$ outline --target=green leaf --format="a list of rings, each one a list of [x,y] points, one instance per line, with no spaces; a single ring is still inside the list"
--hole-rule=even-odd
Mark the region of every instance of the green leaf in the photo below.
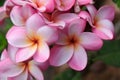
[[[113,2],[115,2],[120,9],[120,0],[113,0]]]
[[[111,65],[115,66],[120,67],[120,40],[115,40],[111,41],[106,41],[104,44],[102,49],[98,52],[98,56],[94,58],[95,62],[97,60],[101,60],[105,63],[109,65]]]
[[[0,53],[1,53],[3,49],[7,46],[7,42],[4,35],[1,33],[0,34]]]
[[[0,0],[0,6],[3,6],[5,0]]]

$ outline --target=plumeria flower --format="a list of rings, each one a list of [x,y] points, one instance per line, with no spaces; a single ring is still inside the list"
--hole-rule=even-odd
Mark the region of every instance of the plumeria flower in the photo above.
[[[43,17],[43,18],[45,21],[45,23],[51,26],[58,27],[62,29],[66,27],[65,26],[73,21],[73,20],[78,19],[79,19],[79,16],[77,14],[73,13],[64,13],[57,11],[56,11],[51,14],[53,15],[45,14],[44,12]]]
[[[96,8],[92,5],[87,5],[87,8],[90,14],[90,15],[85,12],[80,13],[79,15],[87,19],[88,19],[88,20],[90,24],[92,27],[92,31],[96,34],[102,39],[109,40],[113,39],[114,35],[114,26],[112,22],[112,21],[114,18],[114,16],[115,12],[113,7],[109,6],[105,6],[101,7],[97,12]],[[87,17],[88,15],[88,18]]]
[[[25,26],[27,19],[31,16],[36,13],[36,10],[31,7],[32,6],[25,4],[27,5],[21,6],[14,6],[10,14],[10,17],[12,21],[14,24],[14,25],[19,26]]]
[[[15,3],[17,5],[23,5],[28,4],[35,8],[36,9],[41,12],[52,12],[53,11],[55,7],[54,0],[12,0],[14,4]]]
[[[41,67],[43,67],[43,65],[47,68],[48,64],[47,66],[47,62],[45,63],[38,63],[32,60],[20,63],[16,63],[12,62],[11,58],[10,60],[8,53],[9,55],[9,52],[5,50],[4,50],[1,57],[0,66],[0,80],[33,80],[34,77],[36,80],[44,80],[44,77],[43,76]]]
[[[3,6],[1,7],[0,8],[0,21],[4,20],[5,18],[9,17],[10,12],[14,5],[10,0],[6,0]]]
[[[87,57],[86,50],[97,50],[101,48],[103,43],[101,39],[93,33],[89,32],[83,32],[85,28],[86,21],[82,20],[83,19],[79,19],[77,20],[76,20],[69,24],[69,26],[67,26],[64,30],[60,30],[59,32],[59,36],[58,41],[57,41],[55,46],[51,49],[51,55],[49,61],[51,65],[56,66],[60,66],[66,63],[73,69],[78,71],[82,70],[86,67],[87,61]]]
[[[55,0],[56,8],[60,11],[66,11],[70,10],[75,3],[75,0]]]
[[[57,35],[58,37],[57,31],[56,29],[49,27],[51,26],[44,25],[44,21],[42,19],[38,14],[35,14],[29,18],[26,23],[26,27],[19,27],[13,26],[8,32],[6,36],[7,39],[9,44],[13,46],[14,47],[20,48],[19,49],[19,51],[15,54],[16,58],[16,62],[20,62],[30,59],[32,56],[34,60],[38,62],[45,62],[49,57],[50,52],[48,44],[49,45],[53,43],[53,42],[57,40]]]

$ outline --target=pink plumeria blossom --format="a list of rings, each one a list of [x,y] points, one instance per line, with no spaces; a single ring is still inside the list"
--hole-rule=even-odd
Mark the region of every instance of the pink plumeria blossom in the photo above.
[[[25,26],[27,19],[35,13],[36,13],[36,10],[31,7],[32,6],[25,4],[27,5],[21,6],[14,6],[10,14],[10,17],[12,21],[14,24],[14,25],[19,26]]]
[[[92,27],[92,31],[100,37],[101,39],[110,40],[114,38],[114,26],[112,22],[112,21],[114,18],[115,11],[113,7],[109,6],[105,6],[101,7],[97,12],[96,8],[92,5],[87,5],[87,8],[90,14],[90,15],[86,13],[85,12],[86,15],[87,16],[83,15],[85,13],[80,13],[80,17],[81,15],[82,14],[82,18],[84,16],[85,17],[87,18],[88,15],[88,20],[90,24]]]
[[[66,11],[70,10],[75,3],[75,0],[55,0],[56,6],[56,8],[60,11]]]
[[[35,58],[33,59],[39,62],[45,62],[49,57],[50,52],[48,44],[50,44],[57,40],[57,35],[58,37],[56,29],[49,27],[51,26],[44,25],[44,23],[40,16],[38,14],[34,14],[34,15],[30,17],[27,21],[26,27],[19,27],[13,26],[8,32],[6,38],[7,36],[8,43],[14,47],[20,48],[16,55],[16,62],[19,62],[27,60],[31,58],[31,57]]]
[[[55,5],[54,0],[13,0],[11,1],[17,5],[23,5],[28,4],[35,8],[37,10],[41,12],[53,12],[53,11],[55,7]]]
[[[82,20],[83,19],[80,19],[76,20],[69,24],[69,26],[67,26],[64,30],[60,30],[59,33],[59,37],[58,41],[57,41],[55,46],[51,49],[51,55],[49,60],[51,65],[56,66],[60,66],[66,63],[68,63],[68,64],[71,68],[79,71],[84,69],[86,67],[87,61],[87,55],[85,49],[90,50],[97,50],[101,48],[103,43],[101,39],[93,33],[89,32],[83,32],[85,28],[86,21]]]
[[[19,63],[15,63],[11,61],[13,60],[10,59],[8,54],[10,53],[8,52],[5,50],[4,50],[1,57],[0,66],[1,67],[0,70],[0,80],[33,80],[31,78],[33,77],[38,80],[44,80],[44,77],[43,76],[41,67],[43,67],[43,64],[46,69],[48,65],[45,65],[49,63],[45,62],[47,63],[38,63],[32,60],[30,61]]]
[[[11,1],[12,0],[6,0],[3,6],[1,7],[0,8],[0,21],[4,20],[5,18],[9,17],[10,12],[12,8],[14,5]]]

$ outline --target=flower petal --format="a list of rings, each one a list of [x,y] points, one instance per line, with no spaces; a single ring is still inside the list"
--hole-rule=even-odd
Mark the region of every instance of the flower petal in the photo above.
[[[51,50],[51,55],[49,60],[51,65],[56,66],[60,66],[68,62],[71,58],[73,54],[73,46],[54,46]]]
[[[1,58],[0,59],[3,60],[9,57],[8,54],[7,50],[5,49],[4,49],[1,55]]]
[[[4,11],[4,7],[0,7],[0,21],[1,21],[7,17],[8,17],[8,16],[5,10]]]
[[[37,49],[37,44],[30,46],[25,48],[19,49],[16,55],[16,62],[20,62],[30,59],[35,53]]]
[[[82,19],[76,19],[78,20],[73,20],[75,21],[69,24],[68,34],[71,35],[78,35],[82,32],[84,31],[86,25],[86,21]]]
[[[14,47],[9,44],[8,47],[8,54],[10,58],[13,62],[16,62],[16,54],[18,50],[18,48]]]
[[[97,28],[94,29],[93,27],[93,32],[99,36],[101,38],[106,40],[110,40],[114,38],[114,26],[112,22],[108,20],[101,20],[97,22]]]
[[[68,63],[71,68],[75,70],[80,71],[84,69],[86,67],[87,63],[87,57],[86,52],[83,47],[79,46],[75,49],[73,57],[71,59]]]
[[[29,71],[33,77],[37,80],[44,80],[44,78],[42,72],[35,64],[29,63]]]
[[[115,15],[115,11],[114,7],[110,6],[104,6],[100,8],[97,13],[96,17],[101,20],[102,19],[108,19],[112,21],[113,20]],[[109,16],[109,14],[110,14],[110,15]]]
[[[15,47],[26,47],[32,45],[32,42],[31,44],[27,36],[27,34],[25,28],[26,27],[19,27],[13,26],[8,32],[6,36],[6,37],[8,41],[8,43]]]
[[[28,72],[27,69],[20,74],[11,78],[8,79],[10,80],[27,80],[28,76]]]
[[[28,32],[29,33],[31,34],[36,31],[42,26],[45,24],[44,20],[43,19],[40,15],[36,13],[37,14],[34,14],[27,20],[26,25]]]
[[[13,23],[18,26],[25,26],[26,22],[27,19],[35,13],[35,11],[32,7],[28,5],[23,5],[25,6],[20,7],[22,6],[15,6],[12,10],[10,14],[10,17]],[[27,11],[26,12],[26,10],[27,10]]]
[[[83,34],[82,32],[80,36],[81,44],[85,49],[90,50],[97,50],[101,48],[103,44],[102,40],[96,35],[94,33],[88,32],[83,32]]]
[[[43,40],[49,43],[51,43],[55,42],[58,38],[57,30],[51,27],[47,26],[44,26],[40,28],[37,32],[37,34],[41,37],[42,37]]]
[[[55,21],[64,21],[65,23],[69,23],[76,19],[79,19],[79,16],[73,13],[63,13],[61,14],[57,16],[56,15]]]
[[[76,0],[55,0],[56,6],[58,10],[63,11],[67,11],[68,10],[74,5],[75,1]]]
[[[40,62],[46,62],[44,61],[48,60],[50,54],[49,47],[45,42],[41,42],[38,46],[37,50],[34,56],[33,57],[35,61]]]
[[[0,75],[4,77],[7,77],[5,76],[10,77],[11,77],[19,75],[21,72],[22,74],[23,69],[24,71],[25,66],[22,66],[18,64],[14,64],[13,62],[10,62],[12,61],[8,58],[3,60],[0,62]]]
[[[68,37],[67,38],[67,34],[66,34],[61,30],[59,30],[58,35],[58,41],[57,39],[56,44],[61,45],[67,45],[68,43],[66,41]]]
[[[93,2],[93,0],[78,0],[79,4],[81,5],[92,4]]]
[[[88,5],[86,6],[91,16],[92,20],[94,20],[95,15],[96,17],[97,9],[92,5]]]

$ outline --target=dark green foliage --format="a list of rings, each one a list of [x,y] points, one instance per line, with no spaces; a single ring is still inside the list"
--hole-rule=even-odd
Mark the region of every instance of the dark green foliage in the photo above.
[[[115,2],[120,9],[120,0],[113,0],[113,2]]]
[[[103,48],[98,52],[98,56],[93,60],[97,61],[95,60],[101,60],[107,64],[110,65],[120,67],[120,40],[115,40],[111,41],[106,41],[104,44]]]

